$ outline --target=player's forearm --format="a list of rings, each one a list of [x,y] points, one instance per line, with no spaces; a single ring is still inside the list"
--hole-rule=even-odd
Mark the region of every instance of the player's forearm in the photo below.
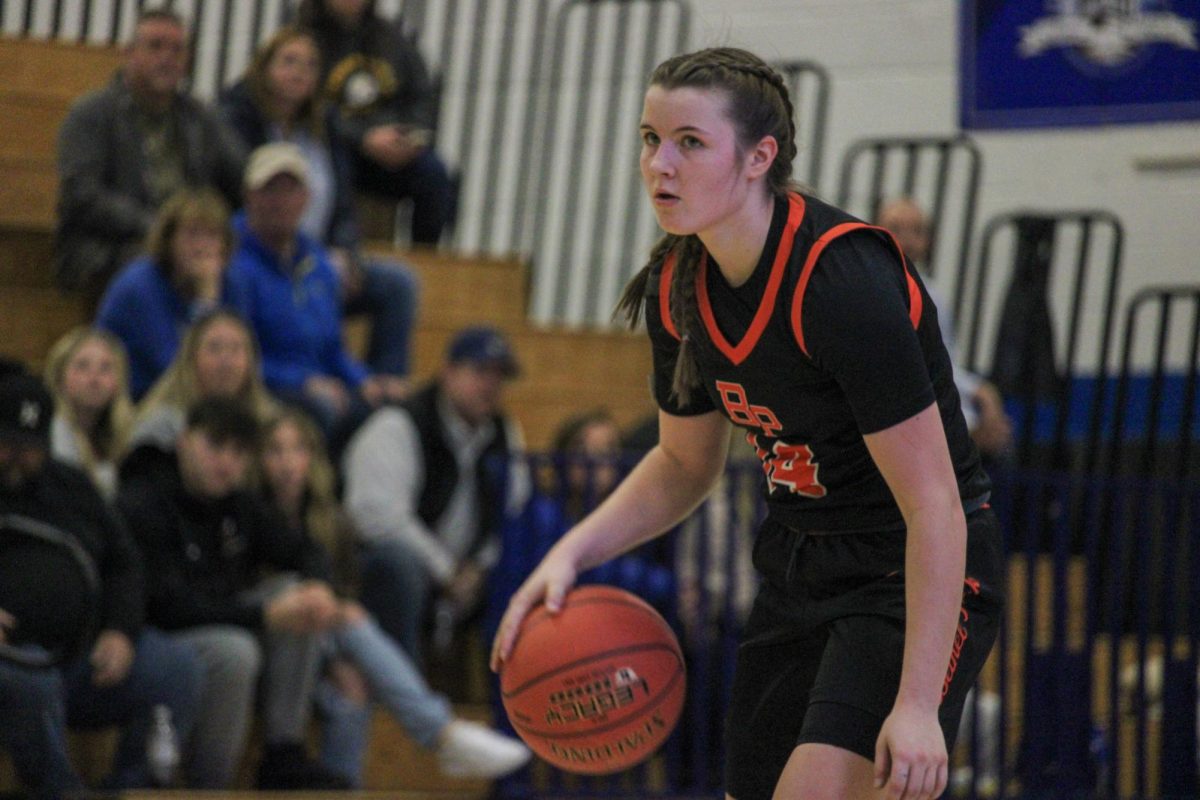
[[[965,566],[966,526],[961,506],[955,498],[946,508],[921,510],[908,521],[906,557],[906,631],[903,668],[897,704],[913,704],[935,711],[939,703],[959,622]]]
[[[660,445],[649,452],[620,485],[596,510],[576,526],[555,548],[570,556],[580,572],[596,566],[665,532],[687,516],[706,498],[720,474],[724,459],[723,454],[711,464],[688,467],[674,458]]]

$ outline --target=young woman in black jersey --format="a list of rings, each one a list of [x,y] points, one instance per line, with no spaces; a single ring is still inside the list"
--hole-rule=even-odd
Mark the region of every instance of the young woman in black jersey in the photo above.
[[[556,544],[510,602],[493,646],[492,667],[498,669],[511,650],[521,620],[539,600],[556,610],[579,573],[670,529],[703,501],[725,463],[729,422],[741,428],[763,463],[768,514],[756,537],[753,559],[763,581],[739,649],[726,736],[726,792],[737,800],[797,798],[934,798],[947,786],[947,762],[967,691],[992,647],[1000,614],[1000,535],[987,501],[990,484],[968,435],[932,303],[890,235],[796,190],[789,182],[795,146],[792,108],[782,78],[754,55],[729,47],[672,57],[652,74],[641,119],[641,171],[664,236],[620,303],[632,323],[645,313],[654,355],[654,390],[660,409],[660,442],[603,504]]]

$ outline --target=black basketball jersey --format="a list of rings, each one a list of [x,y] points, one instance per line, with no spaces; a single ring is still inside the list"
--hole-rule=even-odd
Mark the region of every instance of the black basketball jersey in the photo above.
[[[933,306],[917,273],[909,267],[892,236],[812,197],[793,194],[777,201],[763,256],[747,283],[732,288],[706,256],[696,274],[696,297],[702,322],[693,333],[701,383],[688,397],[672,399],[670,390],[679,341],[669,306],[674,253],[652,268],[647,288],[646,319],[653,347],[655,399],[671,415],[692,415],[718,409],[740,428],[762,463],[769,514],[795,530],[849,532],[903,527],[900,511],[862,437],[908,419],[937,400],[963,501],[970,505],[985,498],[991,486],[967,430]]]

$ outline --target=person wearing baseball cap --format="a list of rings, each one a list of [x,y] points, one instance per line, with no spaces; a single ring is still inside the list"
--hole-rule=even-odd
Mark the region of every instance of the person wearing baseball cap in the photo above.
[[[388,377],[376,375],[346,351],[342,337],[341,287],[328,250],[301,230],[301,221],[310,196],[311,171],[303,149],[290,142],[272,142],[259,147],[251,153],[244,175],[244,211],[233,220],[240,243],[231,260],[230,273],[245,288],[247,320],[253,329],[261,349],[264,382],[276,395],[309,411],[329,439],[351,420],[365,416],[364,409],[388,399],[398,399],[407,388]]]
[[[4,445],[34,452],[40,450],[44,452],[48,447],[50,426],[53,413],[53,400],[41,381],[32,376],[15,372],[0,378],[0,440]]]
[[[203,676],[193,650],[143,625],[144,601],[141,558],[126,529],[83,472],[49,457],[49,434],[54,402],[40,380],[26,374],[0,377],[0,704],[6,723],[0,727],[0,746],[10,753],[19,780],[33,797],[60,797],[85,788],[66,751],[66,726],[92,728],[116,725],[124,728],[107,784],[115,789],[146,788],[156,785],[147,760],[146,738],[154,706],[167,707],[181,741],[188,739]]]
[[[524,447],[520,426],[502,410],[503,387],[518,374],[518,362],[508,340],[494,327],[469,327],[451,337],[439,375],[400,406],[376,410],[350,442],[345,452],[346,507],[364,544],[361,600],[383,628],[417,659],[423,655],[425,640],[443,640],[479,610],[486,576],[499,557],[498,523],[506,505],[522,504],[530,487],[527,469],[514,456]]]

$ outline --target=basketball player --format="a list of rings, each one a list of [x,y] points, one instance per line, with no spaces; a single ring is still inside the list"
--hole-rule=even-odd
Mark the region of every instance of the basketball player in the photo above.
[[[763,580],[739,650],[727,735],[726,792],[737,800],[797,798],[934,798],[947,786],[947,761],[966,696],[993,643],[1001,609],[999,529],[987,502],[990,484],[968,435],[931,302],[891,236],[791,187],[789,170],[796,151],[792,107],[781,77],[753,54],[721,47],[680,56],[662,63],[652,75],[640,124],[642,177],[665,235],[621,301],[632,323],[644,310],[654,355],[654,392],[660,408],[660,442],[601,506],[557,543],[510,601],[492,650],[493,669],[509,655],[522,617],[540,600],[556,610],[579,573],[673,527],[703,500],[724,466],[729,423],[739,426],[762,461],[769,514],[755,541],[754,560]]]

